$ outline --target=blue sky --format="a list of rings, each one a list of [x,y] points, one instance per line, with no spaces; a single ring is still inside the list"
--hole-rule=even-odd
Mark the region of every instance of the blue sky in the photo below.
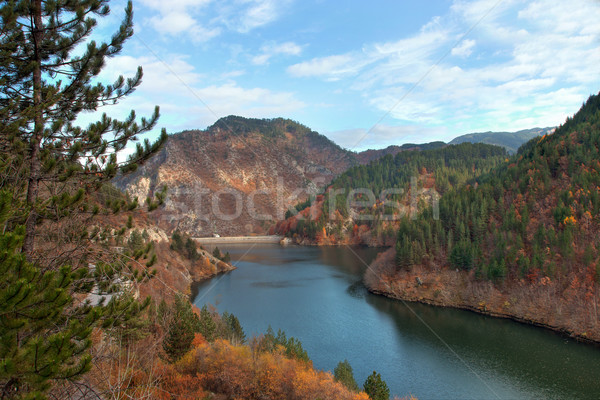
[[[360,150],[410,142],[447,141],[461,134],[479,131],[508,131],[561,124],[567,116],[573,114],[588,96],[600,91],[600,2],[593,0],[556,1],[489,0],[363,1],[291,0],[134,0],[135,34],[118,57],[111,59],[100,78],[110,82],[120,74],[132,75],[139,64],[145,69],[144,82],[131,97],[106,111],[119,117],[135,109],[139,115],[149,115],[155,104],[161,106],[160,126],[173,133],[186,129],[203,129],[221,117],[232,114],[260,118],[284,117],[294,119],[325,135],[347,149]],[[94,38],[99,39],[113,33],[123,14],[124,1],[113,1],[111,15],[100,22]]]

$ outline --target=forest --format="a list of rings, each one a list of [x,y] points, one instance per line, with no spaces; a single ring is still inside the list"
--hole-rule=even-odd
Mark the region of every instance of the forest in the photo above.
[[[398,222],[403,215],[415,213],[425,191],[437,196],[445,194],[450,188],[464,184],[487,172],[507,159],[506,151],[500,147],[484,144],[462,143],[464,144],[444,146],[432,145],[432,149],[403,151],[393,156],[387,155],[366,165],[352,167],[333,180],[324,193],[296,205],[294,210],[289,210],[285,216],[297,220],[289,227],[279,227],[279,231],[290,236],[297,235],[314,240],[325,231],[326,235],[341,238],[351,234],[360,226],[373,232],[378,236],[385,230],[387,235],[393,234],[398,227]],[[312,215],[297,213],[313,205],[319,210]]]
[[[600,275],[597,263],[598,255],[597,245],[600,177],[599,151],[600,137],[600,100],[597,95],[588,99],[579,112],[569,119],[552,134],[533,139],[521,147],[514,158],[477,178],[474,183],[450,190],[441,197],[439,204],[439,220],[433,220],[431,208],[421,212],[416,221],[404,220],[398,232],[396,258],[398,267],[409,269],[414,264],[446,262],[452,267],[467,270],[474,269],[477,277],[494,280],[509,278],[534,280],[544,277],[554,279],[576,268],[588,268],[587,280],[597,281]]]

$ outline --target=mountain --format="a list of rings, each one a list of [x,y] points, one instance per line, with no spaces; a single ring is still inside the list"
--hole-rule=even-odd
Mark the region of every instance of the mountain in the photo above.
[[[334,177],[357,163],[355,154],[343,149],[325,137],[294,121],[287,119],[253,119],[233,116],[220,119],[205,130],[190,130],[172,135],[160,153],[134,173],[124,177],[117,177],[114,182],[117,187],[142,200],[161,190],[165,185],[168,189],[165,204],[153,215],[159,226],[169,232],[178,229],[194,236],[227,235],[245,235],[264,232],[273,222],[282,218],[287,206],[296,203],[326,184]]]
[[[600,116],[600,95],[590,97],[580,110],[552,133],[529,141],[510,159],[468,184],[450,190],[441,197],[437,209],[425,206],[413,221],[406,218],[401,222],[395,247],[380,256],[371,267],[365,278],[366,285],[374,292],[401,299],[469,309],[487,314],[517,319],[568,333],[580,339],[600,342],[600,245]]]
[[[466,134],[455,138],[448,144],[457,144],[466,142],[477,143],[485,143],[504,147],[511,154],[515,154],[521,145],[534,138],[535,137],[553,132],[554,128],[534,128],[515,132],[490,132],[474,133]]]

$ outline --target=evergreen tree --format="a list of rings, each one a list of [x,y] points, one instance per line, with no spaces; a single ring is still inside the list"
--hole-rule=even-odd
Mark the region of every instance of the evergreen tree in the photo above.
[[[193,261],[197,260],[199,258],[199,254],[197,250],[196,244],[192,239],[188,237],[185,243],[185,246],[187,258]]]
[[[194,332],[188,324],[181,320],[175,319],[170,326],[168,331],[163,341],[163,348],[169,361],[173,363],[177,361],[191,349],[194,336]]]
[[[380,374],[374,371],[366,380],[363,386],[364,391],[365,391],[371,400],[388,400],[390,395],[390,391],[385,381],[381,378]]]
[[[167,138],[165,130],[155,144],[145,141],[126,162],[118,163],[116,154],[139,135],[154,128],[158,118],[158,108],[151,118],[137,123],[134,112],[123,122],[103,115],[100,120],[85,127],[78,126],[76,120],[81,111],[97,111],[99,107],[115,103],[135,89],[141,81],[141,68],[132,79],[118,78],[114,84],[105,86],[96,80],[108,58],[117,54],[132,33],[132,8],[129,2],[119,31],[105,44],[86,42],[96,23],[94,17],[108,15],[108,0],[21,0],[1,2],[0,7],[0,137],[0,223],[3,227],[0,237],[0,336],[0,391],[3,398],[41,398],[54,381],[76,381],[91,367],[90,336],[93,329],[101,327],[111,335],[128,340],[138,338],[144,327],[143,313],[150,302],[138,303],[128,291],[126,281],[151,276],[147,270],[125,272],[126,262],[120,259],[113,263],[103,262],[101,255],[92,263],[89,256],[103,252],[96,243],[106,239],[111,229],[98,229],[88,232],[93,216],[99,213],[133,209],[138,205],[109,186],[108,181],[118,173],[127,173],[156,152]],[[97,294],[119,293],[108,301],[90,302],[92,289]],[[42,232],[46,236],[36,247],[36,239]],[[124,226],[117,238],[127,231]],[[164,191],[157,198],[164,201]]]
[[[198,317],[193,311],[189,302],[181,296],[177,296],[173,304],[169,327],[166,335],[163,341],[163,348],[170,362],[174,362],[178,360],[192,348],[192,343],[196,332],[200,332],[200,321]]]
[[[278,346],[282,346],[285,350],[285,354],[289,357],[302,361],[308,362],[310,360],[306,351],[299,340],[293,337],[288,338],[285,332],[279,329],[276,336],[271,326],[269,326],[261,342],[261,348],[266,351],[274,351]]]
[[[207,341],[212,342],[215,338],[216,331],[217,327],[212,315],[208,309],[206,305],[204,305],[201,310],[200,314],[199,323],[199,333],[201,333]]]
[[[176,230],[172,235],[170,247],[173,250],[178,252],[182,251],[184,247],[182,235],[180,234],[178,230]]]
[[[89,370],[91,366],[91,358],[88,350],[91,344],[90,337],[92,327],[100,320],[101,314],[99,308],[89,307],[72,310],[73,300],[69,293],[75,277],[70,267],[64,267],[57,271],[44,270],[29,263],[20,252],[26,229],[20,225],[11,232],[0,233],[0,316],[0,390],[3,398],[44,398],[43,393],[49,388],[52,381],[60,379],[76,379]],[[0,201],[0,224],[4,225],[10,216],[10,195],[2,191]]]
[[[140,304],[125,292],[102,307],[75,301],[74,292],[84,296],[90,292],[91,286],[82,286],[82,282],[90,279],[90,274],[85,270],[74,270],[67,265],[57,269],[49,269],[29,263],[21,250],[26,228],[21,225],[13,226],[8,223],[14,213],[11,194],[0,190],[0,224],[6,228],[0,235],[0,316],[0,390],[3,398],[45,398],[44,394],[55,381],[76,381],[91,368],[90,339],[93,328],[103,327],[111,334],[127,340],[139,333],[140,316],[147,306],[149,301]]]
[[[81,112],[98,110],[102,106],[114,104],[134,91],[141,82],[142,72],[141,66],[134,77],[127,79],[120,77],[112,84],[105,85],[96,81],[107,60],[120,52],[125,41],[133,35],[133,14],[131,1],[125,9],[125,17],[118,30],[107,43],[97,43],[88,39],[97,22],[94,18],[107,16],[109,12],[108,0],[23,0],[3,2],[0,8],[1,21],[0,50],[0,122],[3,127],[2,149],[7,155],[7,161],[12,167],[6,180],[16,188],[15,195],[26,203],[28,214],[22,217],[26,228],[22,249],[30,262],[33,258],[36,233],[42,219],[55,221],[81,210],[86,211],[85,194],[96,190],[119,172],[130,172],[157,151],[167,137],[165,130],[153,145],[147,139],[126,162],[118,164],[116,154],[140,134],[153,129],[159,116],[158,107],[149,119],[143,118],[138,124],[134,111],[125,121],[118,121],[103,114],[100,120],[85,127],[78,126],[76,120]]]
[[[228,314],[226,318],[225,318],[231,335],[230,340],[234,342],[240,343],[244,343],[246,340],[246,336],[240,323],[237,317],[232,314]]]
[[[214,257],[220,260],[223,257],[221,252],[218,247],[215,247],[212,254],[213,256]]]
[[[358,384],[356,382],[353,374],[353,370],[350,364],[347,360],[342,361],[344,362],[339,362],[337,366],[335,367],[334,372],[334,376],[335,380],[341,383],[349,389],[357,393],[359,390]]]

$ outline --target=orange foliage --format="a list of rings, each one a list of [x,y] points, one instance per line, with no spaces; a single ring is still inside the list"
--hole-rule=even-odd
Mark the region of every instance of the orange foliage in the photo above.
[[[261,352],[248,346],[235,346],[224,340],[217,340],[212,343],[203,342],[179,361],[174,367],[165,367],[162,389],[170,396],[163,395],[159,398],[202,398],[206,395],[205,391],[221,394],[231,399],[259,399],[264,398],[285,400],[290,399],[307,400],[315,398],[349,400],[368,400],[366,393],[353,393],[335,380],[331,374],[313,369],[311,364],[287,358],[283,353],[283,348],[273,353]]]
[[[192,346],[194,347],[198,347],[206,343],[207,342],[203,335],[199,333],[195,333],[194,338],[192,342]]]
[[[174,398],[186,400],[193,400],[207,398],[208,394],[202,386],[202,381],[195,376],[187,374],[181,374],[171,365],[162,365],[160,372],[162,376],[160,387],[156,392],[154,397],[161,400],[169,400]]]

